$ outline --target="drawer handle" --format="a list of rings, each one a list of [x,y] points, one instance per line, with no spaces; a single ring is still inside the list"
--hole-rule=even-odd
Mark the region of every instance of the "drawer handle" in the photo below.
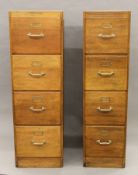
[[[114,75],[114,72],[98,72],[97,74],[104,77],[109,77]]]
[[[28,33],[27,36],[31,38],[36,39],[43,38],[45,35],[43,33],[37,34]]]
[[[111,112],[112,111],[112,107],[110,105],[110,107],[106,109],[107,108],[104,109],[99,106],[98,108],[97,106],[97,110],[100,112]]]
[[[35,74],[36,73],[29,72],[28,74],[33,77],[38,78],[39,78],[46,75],[47,74],[43,72]]]
[[[108,35],[109,34],[104,34],[100,33],[99,35],[98,33],[98,37],[105,39],[115,38],[117,36],[113,33]]]
[[[36,142],[32,140],[32,144],[36,146],[42,146],[46,144],[46,142],[44,141],[40,142]]]
[[[41,108],[37,109],[32,106],[29,108],[29,109],[34,112],[42,112],[46,110],[46,108],[42,106]]]
[[[98,143],[100,145],[108,145],[112,144],[112,140],[105,141],[97,140],[96,143]]]

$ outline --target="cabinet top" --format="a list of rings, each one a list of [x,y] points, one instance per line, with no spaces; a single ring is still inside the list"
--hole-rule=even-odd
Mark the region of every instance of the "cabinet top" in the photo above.
[[[10,17],[36,17],[34,16],[39,17],[50,17],[61,18],[63,15],[63,11],[10,11],[9,14]]]
[[[94,12],[90,11],[85,11],[84,14],[84,18],[104,18],[102,17],[107,18],[105,17],[109,18],[112,17],[110,18],[115,18],[113,17],[118,18],[129,18],[131,14],[131,11],[92,11]]]

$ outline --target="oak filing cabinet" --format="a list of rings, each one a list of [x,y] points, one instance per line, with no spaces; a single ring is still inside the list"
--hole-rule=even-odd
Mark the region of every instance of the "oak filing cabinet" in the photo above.
[[[130,24],[130,12],[84,12],[84,63],[83,61],[84,69],[84,76],[83,106],[84,114],[83,118],[84,122],[84,140],[83,138],[84,146],[84,166],[89,167],[124,167],[125,165],[126,130],[127,110],[128,82],[129,53]]]
[[[63,164],[63,12],[46,11],[14,11],[10,13],[10,23],[11,45],[12,74],[13,90],[13,99],[14,119],[16,164],[17,167],[61,167]]]

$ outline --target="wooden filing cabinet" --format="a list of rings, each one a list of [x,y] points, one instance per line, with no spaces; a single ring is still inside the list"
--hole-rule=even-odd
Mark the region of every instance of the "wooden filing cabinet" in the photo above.
[[[15,141],[16,163],[16,167],[59,167],[63,166],[63,22],[63,12],[46,11],[14,11],[10,13],[10,25],[11,47],[12,80],[13,88],[13,100]]]
[[[130,12],[84,12],[84,40],[83,83],[83,128],[84,134],[83,138],[84,150],[84,166],[89,167],[124,167],[125,165],[126,132],[127,114],[128,79],[129,57],[130,24]]]

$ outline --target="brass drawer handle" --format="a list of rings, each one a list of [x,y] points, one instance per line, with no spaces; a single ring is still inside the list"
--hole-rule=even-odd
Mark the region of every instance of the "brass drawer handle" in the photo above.
[[[114,75],[114,74],[113,70],[112,72],[98,72],[97,74],[104,77],[109,77]]]
[[[100,145],[108,145],[112,144],[112,140],[105,141],[97,140],[96,143],[98,143]]]
[[[34,112],[42,112],[46,110],[46,108],[42,106],[41,108],[37,109],[32,106],[29,108],[29,109]]]
[[[35,73],[29,72],[28,74],[33,77],[38,78],[39,78],[46,75],[47,74],[43,72],[39,73]]]
[[[107,108],[103,109],[105,108],[102,109],[99,105],[99,107],[97,107],[97,110],[100,112],[111,112],[113,110],[111,106],[110,107],[106,109]]]
[[[42,33],[38,34],[28,33],[27,36],[31,38],[37,39],[45,37],[46,36]]]
[[[36,142],[32,140],[32,144],[36,146],[42,146],[46,144],[46,141],[38,142]]]
[[[113,33],[108,35],[109,34],[104,34],[100,33],[99,35],[98,33],[98,37],[105,39],[115,38],[117,36]]]

